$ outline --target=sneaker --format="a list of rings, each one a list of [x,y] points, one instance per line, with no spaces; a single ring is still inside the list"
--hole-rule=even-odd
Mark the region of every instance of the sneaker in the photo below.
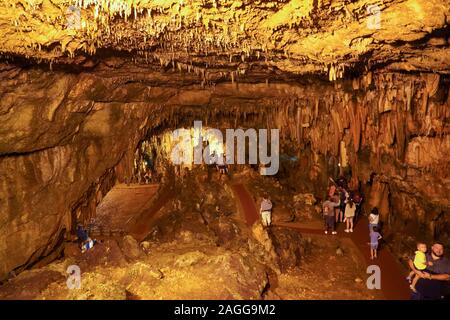
[[[411,277],[407,276],[409,277],[406,277],[406,281],[411,284],[412,280]]]
[[[325,234],[328,234],[328,231],[324,231]]]
[[[344,232],[348,233],[349,231],[349,229],[345,229]]]
[[[410,288],[414,293],[417,293],[416,289],[411,285]]]
[[[349,229],[349,232],[353,233],[353,229]]]
[[[335,231],[333,231],[332,234],[335,235],[338,233]]]

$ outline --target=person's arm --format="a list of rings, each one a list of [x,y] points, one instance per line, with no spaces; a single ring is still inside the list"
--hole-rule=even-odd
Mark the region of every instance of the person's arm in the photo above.
[[[450,281],[450,275],[448,274],[440,274],[436,275],[431,275],[431,279],[434,280],[439,280]]]
[[[425,272],[423,277],[430,280],[450,281],[450,274],[432,274]]]

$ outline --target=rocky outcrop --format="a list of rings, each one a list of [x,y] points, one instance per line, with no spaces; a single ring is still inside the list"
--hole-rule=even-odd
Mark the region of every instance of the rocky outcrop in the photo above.
[[[1,175],[0,198],[0,278],[5,278],[10,270],[25,267],[33,263],[39,258],[47,255],[60,243],[64,233],[71,230],[72,224],[83,213],[86,218],[109,189],[101,189],[108,170],[114,167],[128,148],[135,146],[145,131],[146,122],[149,115],[154,110],[151,104],[120,103],[96,100],[95,91],[101,84],[95,77],[60,73],[55,74],[36,70],[28,72],[12,70],[7,67],[2,76],[1,94],[2,98],[0,118],[2,123],[0,137],[0,171]],[[83,195],[89,190],[90,199],[94,193],[93,201],[83,201]],[[112,183],[106,183],[110,188]]]

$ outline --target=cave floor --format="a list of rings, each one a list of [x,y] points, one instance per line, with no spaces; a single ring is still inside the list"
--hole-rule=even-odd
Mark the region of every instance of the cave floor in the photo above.
[[[98,221],[113,230],[122,225],[121,233],[105,233],[94,249],[81,255],[75,243],[67,243],[64,257],[41,268],[26,270],[0,287],[0,299],[262,299],[382,299],[391,298],[379,290],[369,290],[366,285],[367,275],[366,271],[367,261],[358,246],[348,237],[326,236],[304,230],[317,230],[321,220],[309,213],[302,220],[297,216],[294,222],[288,222],[290,218],[286,208],[279,207],[274,210],[274,221],[278,232],[293,226],[302,228],[302,240],[309,244],[303,253],[300,265],[281,272],[267,259],[268,254],[251,238],[255,231],[244,216],[233,186],[247,182],[237,177],[229,179],[213,174],[213,178],[205,184],[206,175],[201,175],[193,182],[186,179],[188,185],[180,193],[170,196],[159,194],[160,200],[150,199],[158,193],[156,185],[142,186],[118,186],[107,196],[99,207]],[[67,289],[67,270],[70,265],[78,265],[82,273],[81,289]],[[127,234],[146,234],[145,238],[131,237]],[[133,224],[130,219],[133,215],[139,217]],[[248,195],[254,199],[253,190],[249,188]],[[252,187],[257,187],[258,182],[254,181]]]

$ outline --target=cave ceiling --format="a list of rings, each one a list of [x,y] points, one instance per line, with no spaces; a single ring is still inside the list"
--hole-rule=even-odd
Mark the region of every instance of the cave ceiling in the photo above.
[[[448,0],[282,0],[275,1],[186,0],[1,0],[0,5],[0,54],[3,59],[23,59],[48,64],[65,64],[87,66],[95,65],[101,56],[108,52],[127,57],[138,63],[200,74],[218,72],[225,78],[232,79],[253,72],[298,74],[321,74],[334,81],[353,71],[363,72],[375,68],[383,68],[387,70],[450,73],[449,27],[450,7]]]

